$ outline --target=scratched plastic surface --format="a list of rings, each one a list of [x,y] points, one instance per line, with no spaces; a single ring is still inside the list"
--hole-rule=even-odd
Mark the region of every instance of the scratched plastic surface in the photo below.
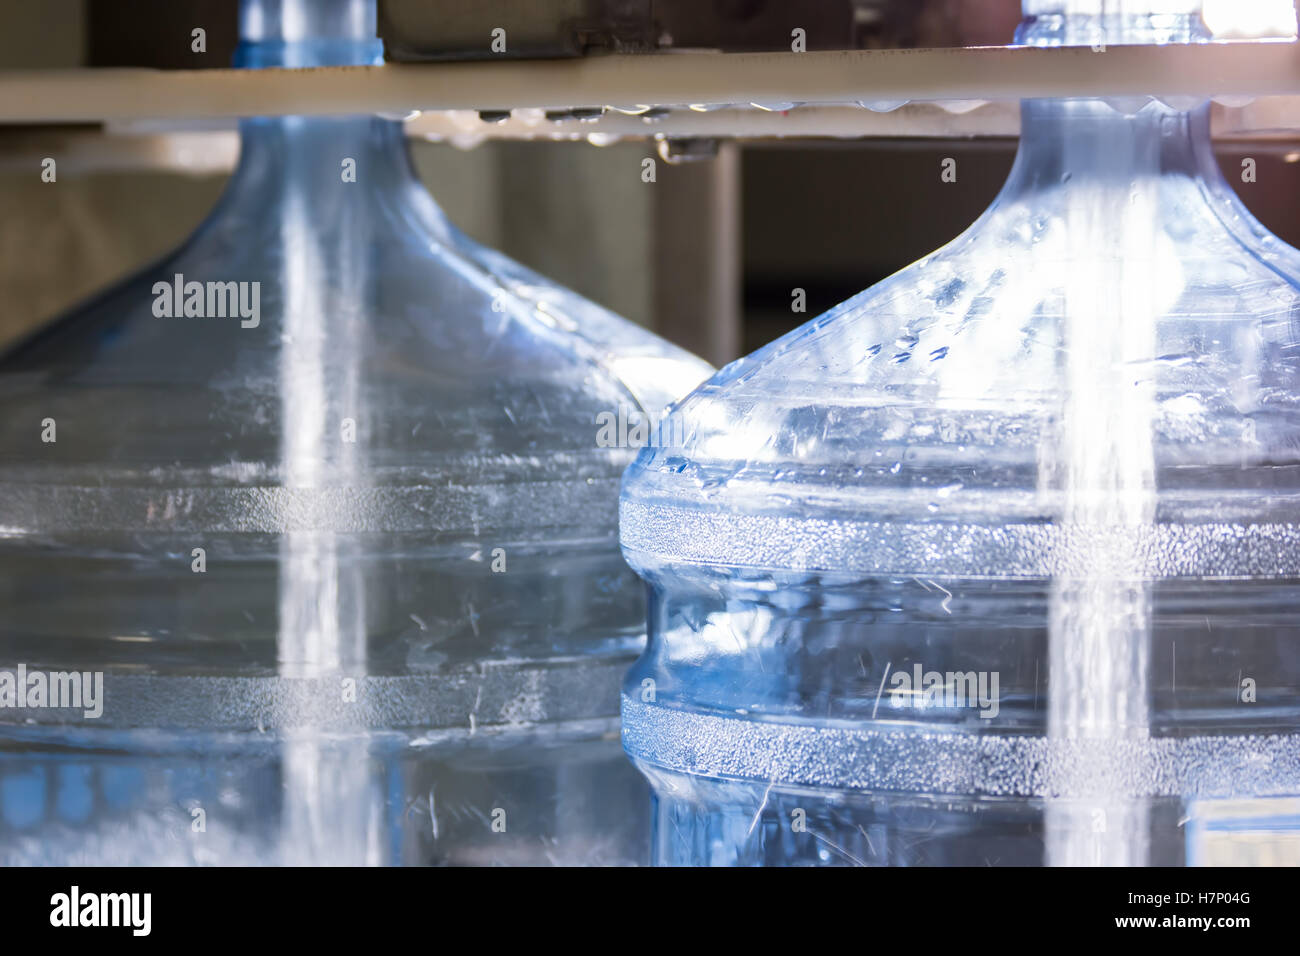
[[[633,863],[645,859],[648,792],[617,744],[618,679],[644,642],[644,590],[618,555],[616,487],[632,451],[598,445],[600,413],[656,413],[711,372],[702,362],[457,233],[412,173],[400,123],[368,116],[244,120],[241,161],[217,210],[178,251],[51,325],[0,359],[0,669],[105,672],[103,716],[39,707],[0,709],[0,858],[6,862]],[[244,67],[370,63],[379,58],[374,4],[355,0],[245,0],[239,58]],[[175,278],[206,284],[193,315],[165,316]],[[243,283],[245,312],[218,314],[206,283]]]
[[[654,856],[662,865],[1033,864],[1170,865],[1225,855],[1205,852],[1203,818],[1247,844],[1294,848],[1300,775],[1300,324],[1300,257],[1251,218],[1222,177],[1210,149],[1206,107],[1074,100],[1024,102],[1021,148],[1008,182],[988,212],[949,245],[716,375],[680,404],[624,477],[620,537],[627,558],[652,587],[648,648],[624,682],[624,745],[655,788]],[[1029,3],[1020,43],[1196,42],[1201,28],[1194,4],[1094,4]]]

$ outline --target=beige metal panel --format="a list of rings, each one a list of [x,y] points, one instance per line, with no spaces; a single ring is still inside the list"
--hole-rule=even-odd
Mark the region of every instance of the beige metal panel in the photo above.
[[[1300,58],[1292,41],[1172,46],[1116,46],[1103,49],[991,47],[966,49],[737,54],[660,54],[547,61],[482,62],[305,69],[166,71],[132,70],[0,72],[0,122],[83,122],[107,119],[383,112],[441,109],[570,108],[574,106],[781,103],[851,104],[859,101],[990,100],[1070,96],[1123,96],[1204,97],[1218,95],[1272,95],[1300,93]]]

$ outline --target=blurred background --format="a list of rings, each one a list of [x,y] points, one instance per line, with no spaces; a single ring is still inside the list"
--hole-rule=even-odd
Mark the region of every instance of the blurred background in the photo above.
[[[1010,168],[1016,142],[1002,123],[965,138],[808,139],[685,144],[689,162],[659,162],[656,183],[642,182],[641,161],[662,154],[653,140],[628,140],[598,147],[585,142],[485,141],[471,147],[414,139],[413,152],[420,174],[452,220],[470,235],[719,364],[747,353],[952,239],[989,204]],[[238,151],[231,127],[172,137],[104,138],[96,127],[0,127],[0,346],[166,251],[186,237],[215,203]],[[788,50],[794,25],[806,31],[808,50],[982,45],[1008,43],[1021,14],[1016,0],[381,0],[381,29],[391,60],[470,59],[487,55],[485,38],[496,24],[510,24],[512,56],[549,57],[660,50]],[[1,0],[0,69],[142,66],[165,70],[228,67],[235,42],[236,0]],[[1219,159],[1248,206],[1278,236],[1300,245],[1300,150],[1288,136],[1267,142],[1220,139]],[[958,182],[943,184],[937,171],[946,156],[958,159]],[[40,161],[59,156],[57,185],[41,182]],[[1246,155],[1257,159],[1257,182],[1243,186],[1238,173]],[[206,51],[191,51],[191,30],[206,30]],[[805,292],[805,311],[793,310],[796,288]]]

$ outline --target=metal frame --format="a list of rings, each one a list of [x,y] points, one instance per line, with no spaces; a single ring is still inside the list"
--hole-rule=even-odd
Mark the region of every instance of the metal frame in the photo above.
[[[749,106],[893,104],[915,101],[969,102],[1044,97],[1156,97],[1186,100],[1300,94],[1300,56],[1294,41],[1256,41],[1189,45],[1079,48],[984,47],[980,48],[751,54],[695,53],[600,56],[568,60],[477,62],[306,69],[168,71],[103,69],[0,72],[0,123],[67,123],[153,119],[231,118],[240,116],[351,113],[405,114],[423,110],[502,111],[529,108],[555,111],[607,107],[635,110],[656,107]],[[494,124],[483,122],[488,137]]]

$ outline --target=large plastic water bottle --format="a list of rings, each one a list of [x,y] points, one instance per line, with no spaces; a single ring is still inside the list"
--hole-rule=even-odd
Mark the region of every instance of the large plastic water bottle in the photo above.
[[[10,350],[0,361],[0,854],[5,862],[632,863],[644,857],[648,793],[617,744],[618,682],[644,640],[644,591],[617,554],[616,487],[633,451],[601,436],[601,416],[646,417],[708,375],[705,364],[467,239],[451,226],[413,174],[400,124],[371,117],[288,117],[244,120],[240,163],[217,210],[181,249]],[[371,64],[381,60],[373,0],[243,0],[239,64],[248,67]]]
[[[990,210],[951,244],[719,373],[679,405],[625,476],[621,506],[623,552],[652,587],[648,648],[624,684],[624,746],[655,788],[654,855],[660,864],[1158,864],[1289,859],[1300,816],[1300,257],[1266,231],[1237,200],[1211,154],[1207,103],[1025,101],[1021,147],[1009,180]],[[1032,0],[1018,38],[1023,45],[1074,46],[1098,63],[1122,43],[1193,43],[1204,37],[1197,4]],[[935,168],[934,189],[958,189]]]

